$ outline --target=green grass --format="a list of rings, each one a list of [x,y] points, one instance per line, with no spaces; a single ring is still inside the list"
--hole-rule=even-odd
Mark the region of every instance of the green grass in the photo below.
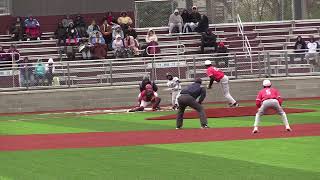
[[[98,115],[84,116],[65,114],[54,114],[34,115],[4,116],[0,117],[0,135],[15,134],[38,134],[61,133],[97,132],[128,131],[152,130],[173,129],[175,126],[175,120],[157,121],[151,121],[145,120],[145,118],[171,114],[176,112],[143,112],[141,113],[134,113],[110,114]],[[298,114],[289,114],[288,117],[291,124],[314,123],[320,123],[320,108],[318,100],[309,100],[307,101],[289,101],[285,103],[285,107],[313,109],[317,111],[317,112]],[[245,127],[252,126],[255,117],[234,117],[232,118],[209,118],[209,126],[217,128],[230,127]],[[263,126],[280,125],[281,121],[279,116],[274,115],[272,116],[263,116],[261,125]],[[193,120],[185,120],[184,127],[187,128],[199,128],[199,122],[198,118]],[[213,106],[218,107],[226,106],[223,104],[205,105],[209,107]],[[252,106],[252,103],[244,103],[245,106]]]
[[[1,152],[0,177],[4,177],[5,180],[76,180],[86,179],[95,180],[180,180],[200,180],[223,179],[248,180],[252,179],[267,180],[299,180],[303,179],[314,180],[319,179],[320,175],[320,158],[318,154],[320,148],[319,137],[305,137],[301,138],[261,140],[217,142],[162,145],[151,145],[145,146],[123,147],[80,149],[33,151]]]

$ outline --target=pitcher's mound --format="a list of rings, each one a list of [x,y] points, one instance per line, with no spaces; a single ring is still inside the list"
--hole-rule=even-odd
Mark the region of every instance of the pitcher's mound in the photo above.
[[[205,110],[206,114],[208,118],[212,118],[231,117],[252,116],[256,116],[255,115],[257,111],[257,108],[253,106],[249,106],[251,107],[247,107],[227,108],[210,108]],[[293,113],[297,113],[314,112],[314,110],[307,109],[303,109],[285,108],[284,111],[288,114]],[[148,120],[167,120],[174,119],[176,118],[176,114],[172,115],[169,115],[157,117],[149,118],[146,119]],[[190,112],[186,112],[184,115],[184,119],[194,119],[198,118],[198,114],[195,110]],[[269,115],[276,114],[276,113],[277,112],[272,109],[271,109],[265,114]]]

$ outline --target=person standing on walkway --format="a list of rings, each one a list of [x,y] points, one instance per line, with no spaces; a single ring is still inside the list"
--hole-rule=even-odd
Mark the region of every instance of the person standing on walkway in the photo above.
[[[193,83],[182,90],[181,89],[180,95],[178,98],[178,102],[179,106],[176,121],[176,129],[181,129],[183,125],[183,117],[186,107],[190,107],[196,110],[199,114],[201,127],[202,129],[209,128],[208,125],[207,118],[204,109],[201,104],[204,100],[206,96],[206,89],[203,87],[201,87],[202,81],[200,78],[197,78],[194,83]]]

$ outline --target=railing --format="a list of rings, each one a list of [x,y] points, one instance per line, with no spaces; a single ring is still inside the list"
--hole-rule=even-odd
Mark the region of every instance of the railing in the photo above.
[[[295,76],[320,75],[320,61],[319,54],[316,53],[311,56],[304,53],[294,53],[287,51],[269,51],[267,52],[261,52],[252,54],[253,62],[247,62],[245,54],[206,54],[171,56],[163,56],[125,59],[113,59],[78,61],[62,62],[55,62],[53,73],[50,73],[47,62],[42,63],[45,68],[45,72],[41,75],[37,74],[36,67],[38,63],[17,64],[14,62],[10,69],[0,68],[0,90],[4,91],[15,90],[26,90],[56,88],[73,88],[99,86],[130,85],[139,83],[144,76],[149,76],[160,84],[166,81],[165,73],[170,73],[174,76],[180,76],[181,81],[187,81],[192,80],[196,77],[206,78],[204,60],[211,60],[214,66],[219,68],[232,79],[254,78],[286,76]]]
[[[11,0],[0,0],[0,16],[10,15],[11,13]]]
[[[243,50],[247,52],[251,62],[252,64],[252,55],[251,53],[252,49],[249,41],[247,36],[244,33],[244,27],[241,20],[240,16],[238,13],[237,17],[238,33],[238,37],[241,34],[243,42]],[[253,68],[251,64],[251,71],[253,71]]]

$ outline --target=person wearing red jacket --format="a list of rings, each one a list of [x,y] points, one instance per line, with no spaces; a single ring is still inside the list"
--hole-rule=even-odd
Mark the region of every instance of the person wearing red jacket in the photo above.
[[[260,117],[269,109],[271,108],[277,111],[280,116],[281,114],[282,120],[283,122],[287,131],[292,131],[288,122],[288,120],[286,114],[281,106],[283,101],[278,90],[274,88],[271,88],[272,85],[270,80],[264,80],[263,83],[264,88],[260,91],[259,92],[256,99],[256,106],[259,108],[257,114],[256,112],[254,127],[252,133],[258,133],[258,125],[260,121]]]
[[[138,98],[139,102],[139,107],[136,107],[128,111],[130,112],[143,111],[147,106],[151,104],[152,106],[152,110],[155,111],[160,110],[160,106],[159,105],[161,101],[161,98],[159,98],[157,93],[153,90],[152,85],[148,84],[145,86],[145,90],[144,90],[140,93]]]

